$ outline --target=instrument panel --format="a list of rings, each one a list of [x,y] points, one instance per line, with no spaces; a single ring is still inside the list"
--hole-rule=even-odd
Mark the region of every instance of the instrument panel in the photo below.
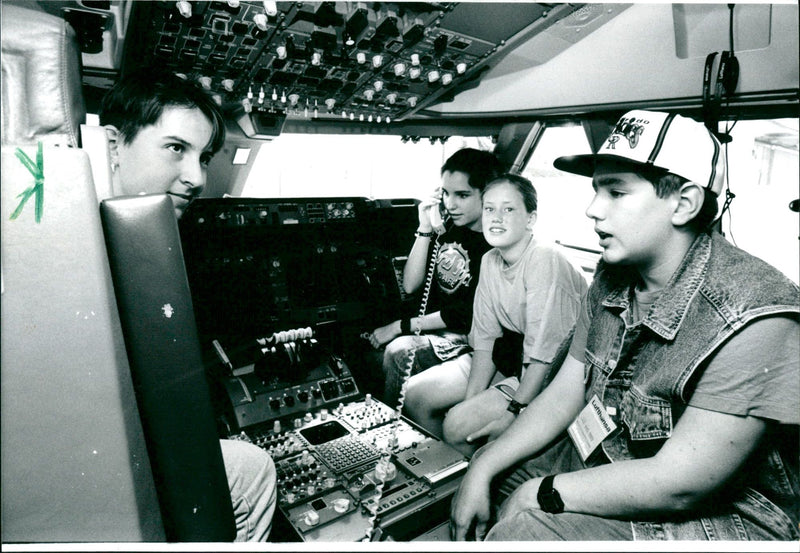
[[[393,257],[409,251],[417,223],[415,200],[373,200],[361,197],[329,197],[325,198],[203,198],[193,201],[179,222],[184,255],[201,344],[211,356],[210,345],[216,339],[235,354],[238,346],[264,334],[298,326],[312,326],[320,340],[331,342],[325,338],[348,325],[356,336],[365,328],[373,328],[399,310],[407,297],[399,280],[402,276],[402,263],[395,264]],[[279,351],[256,359],[251,354],[239,360],[238,367],[260,361],[256,368],[289,367],[288,360],[305,351]],[[299,363],[297,368],[307,373],[307,363]],[[341,354],[347,347],[333,347]]]

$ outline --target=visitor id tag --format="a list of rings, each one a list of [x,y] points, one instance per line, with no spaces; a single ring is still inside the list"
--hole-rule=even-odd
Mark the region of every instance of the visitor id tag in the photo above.
[[[616,425],[610,417],[601,401],[594,395],[589,402],[568,428],[568,433],[584,462],[600,443],[616,429]]]

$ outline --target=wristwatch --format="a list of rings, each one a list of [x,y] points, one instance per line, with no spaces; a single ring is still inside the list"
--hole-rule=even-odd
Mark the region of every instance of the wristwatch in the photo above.
[[[515,416],[519,414],[528,404],[522,404],[513,399],[512,398],[506,410],[516,415]]]
[[[537,495],[537,500],[542,510],[549,513],[562,513],[564,510],[564,504],[558,491],[553,486],[554,479],[555,475],[548,475],[541,482]]]

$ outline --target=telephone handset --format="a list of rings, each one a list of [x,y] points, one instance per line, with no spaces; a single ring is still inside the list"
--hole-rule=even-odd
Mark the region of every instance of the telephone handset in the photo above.
[[[449,219],[449,215],[441,199],[441,188],[437,192],[439,200],[435,206],[431,206],[429,213],[432,227],[437,234],[442,235],[446,231],[445,224]]]

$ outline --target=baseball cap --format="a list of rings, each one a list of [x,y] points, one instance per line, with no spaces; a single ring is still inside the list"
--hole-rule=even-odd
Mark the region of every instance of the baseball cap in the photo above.
[[[621,117],[610,134],[596,154],[558,157],[553,163],[557,169],[592,178],[597,161],[604,160],[615,161],[625,165],[672,173],[709,189],[716,195],[720,195],[725,179],[725,157],[718,139],[701,123],[680,115],[644,110],[632,110]]]

